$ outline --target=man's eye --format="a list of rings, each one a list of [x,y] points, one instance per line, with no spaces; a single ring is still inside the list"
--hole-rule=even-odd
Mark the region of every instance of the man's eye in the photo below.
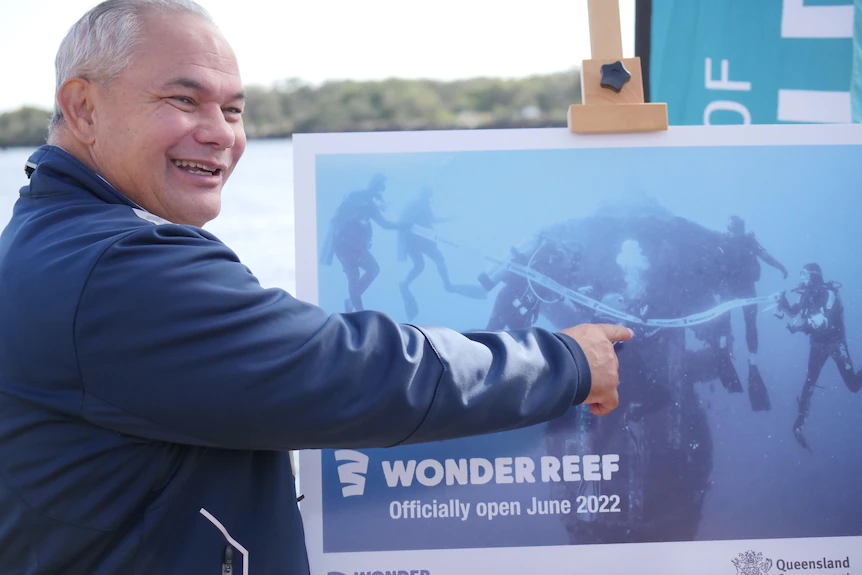
[[[228,108],[224,110],[226,113],[235,114],[242,114],[242,109],[236,108]]]
[[[191,105],[194,103],[193,102],[190,98],[182,96],[174,96],[173,99],[180,102],[186,104]]]

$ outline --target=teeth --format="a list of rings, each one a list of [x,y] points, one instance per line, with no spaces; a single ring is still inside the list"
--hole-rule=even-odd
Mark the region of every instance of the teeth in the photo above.
[[[200,174],[204,174],[210,175],[216,171],[216,168],[211,168],[206,165],[194,162],[191,162],[183,160],[174,160],[173,162],[176,166],[180,167],[199,168],[200,170],[204,170],[204,172],[198,171],[192,171],[192,173]]]

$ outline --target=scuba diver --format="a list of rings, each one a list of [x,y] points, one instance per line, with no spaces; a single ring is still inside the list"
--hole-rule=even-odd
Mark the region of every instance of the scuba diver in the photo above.
[[[673,400],[650,363],[652,340],[643,326],[619,322],[635,331],[634,345],[624,344],[619,356],[619,386],[625,386],[627,399],[617,410],[605,417],[592,419],[587,411],[574,409],[545,425],[545,445],[547,453],[558,456],[592,453],[614,453],[625,459],[626,465],[619,470],[610,483],[601,482],[555,483],[550,487],[553,498],[568,499],[575,503],[579,497],[608,497],[611,493],[620,496],[620,513],[615,515],[591,512],[572,514],[562,518],[571,544],[640,542],[653,535],[651,525],[655,517],[650,515],[650,498],[655,460],[665,446],[656,445],[653,435],[656,418],[661,418]],[[622,293],[610,292],[601,296],[601,303],[622,312],[633,313],[640,305],[628,301]],[[606,322],[609,318],[600,312],[594,312],[583,320],[592,323]]]
[[[537,284],[522,275],[509,270],[501,265],[480,273],[478,279],[483,288],[490,293],[500,282],[504,283],[496,298],[486,330],[508,329],[513,330],[531,327],[539,317],[542,304],[553,304],[564,300],[563,296]],[[539,234],[510,249],[509,261],[534,270],[550,278],[564,286],[572,286],[578,271],[580,249],[565,250],[560,243],[543,234]]]
[[[367,188],[349,193],[338,208],[331,221],[329,232],[325,242],[321,262],[327,265],[331,264],[333,253],[341,263],[348,282],[349,297],[345,301],[345,312],[364,310],[361,297],[377,276],[379,272],[379,265],[370,251],[372,243],[372,220],[385,229],[398,229],[399,225],[388,220],[382,214],[382,194],[385,188],[385,177],[381,174],[374,174]]]
[[[843,306],[839,293],[840,284],[834,281],[824,282],[821,267],[816,263],[809,263],[804,266],[800,273],[800,286],[791,291],[800,295],[797,303],[790,304],[784,292],[778,303],[778,311],[795,319],[786,326],[791,333],[803,332],[810,336],[810,350],[806,378],[798,404],[798,415],[793,428],[796,439],[803,447],[810,450],[803,432],[803,427],[810,408],[811,399],[821,371],[829,357],[833,359],[846,386],[851,392],[856,393],[862,388],[862,371],[855,373],[848,349],[843,314]]]
[[[729,313],[725,313],[711,321],[690,327],[695,338],[704,344],[703,348],[688,352],[685,361],[685,372],[688,380],[692,383],[701,383],[717,378],[728,393],[740,393],[744,391],[732,357],[733,340],[734,341]]]
[[[782,272],[785,280],[788,275],[787,269],[764,249],[752,232],[746,233],[744,220],[740,216],[733,215],[728,219],[727,230],[719,245],[722,274],[720,280],[720,290],[723,301],[756,297],[755,283],[760,279],[760,266],[759,259]],[[771,409],[767,391],[757,365],[758,337],[756,321],[757,317],[757,304],[744,306],[743,310],[746,332],[746,341],[749,353],[748,363],[749,369],[748,390],[751,406],[754,411],[763,411]]]
[[[408,320],[412,320],[418,314],[418,305],[410,289],[410,284],[424,271],[426,255],[435,264],[446,291],[477,299],[485,299],[486,293],[481,286],[453,284],[450,280],[445,260],[435,240],[420,235],[413,230],[413,225],[430,230],[437,223],[446,222],[450,218],[440,218],[435,215],[431,206],[432,190],[426,187],[420,191],[419,196],[409,203],[404,209],[399,220],[398,247],[398,260],[403,261],[408,256],[413,264],[405,279],[398,284],[404,301]]]

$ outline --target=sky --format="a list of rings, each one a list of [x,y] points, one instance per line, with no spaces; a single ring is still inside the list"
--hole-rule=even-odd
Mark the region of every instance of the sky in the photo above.
[[[488,0],[437,0],[426,2],[398,0],[198,0],[209,11],[236,52],[245,85],[270,85],[294,77],[313,84],[338,79],[428,78],[446,80],[480,76],[517,77],[568,71],[590,57],[587,0],[531,0],[523,2],[504,2]],[[69,27],[98,1],[88,0],[0,0],[0,79],[0,113],[31,105],[49,109],[53,106],[54,80],[54,58],[59,44]],[[624,56],[634,56],[634,0],[620,0]]]

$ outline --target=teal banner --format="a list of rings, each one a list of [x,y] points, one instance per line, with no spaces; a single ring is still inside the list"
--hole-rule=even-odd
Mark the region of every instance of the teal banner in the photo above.
[[[667,102],[670,123],[675,125],[809,123],[850,123],[852,109],[850,88],[854,57],[854,27],[857,35],[856,53],[860,50],[858,13],[861,0],[835,0],[652,0],[650,67],[650,90],[652,102]],[[857,100],[860,70],[856,65]]]

